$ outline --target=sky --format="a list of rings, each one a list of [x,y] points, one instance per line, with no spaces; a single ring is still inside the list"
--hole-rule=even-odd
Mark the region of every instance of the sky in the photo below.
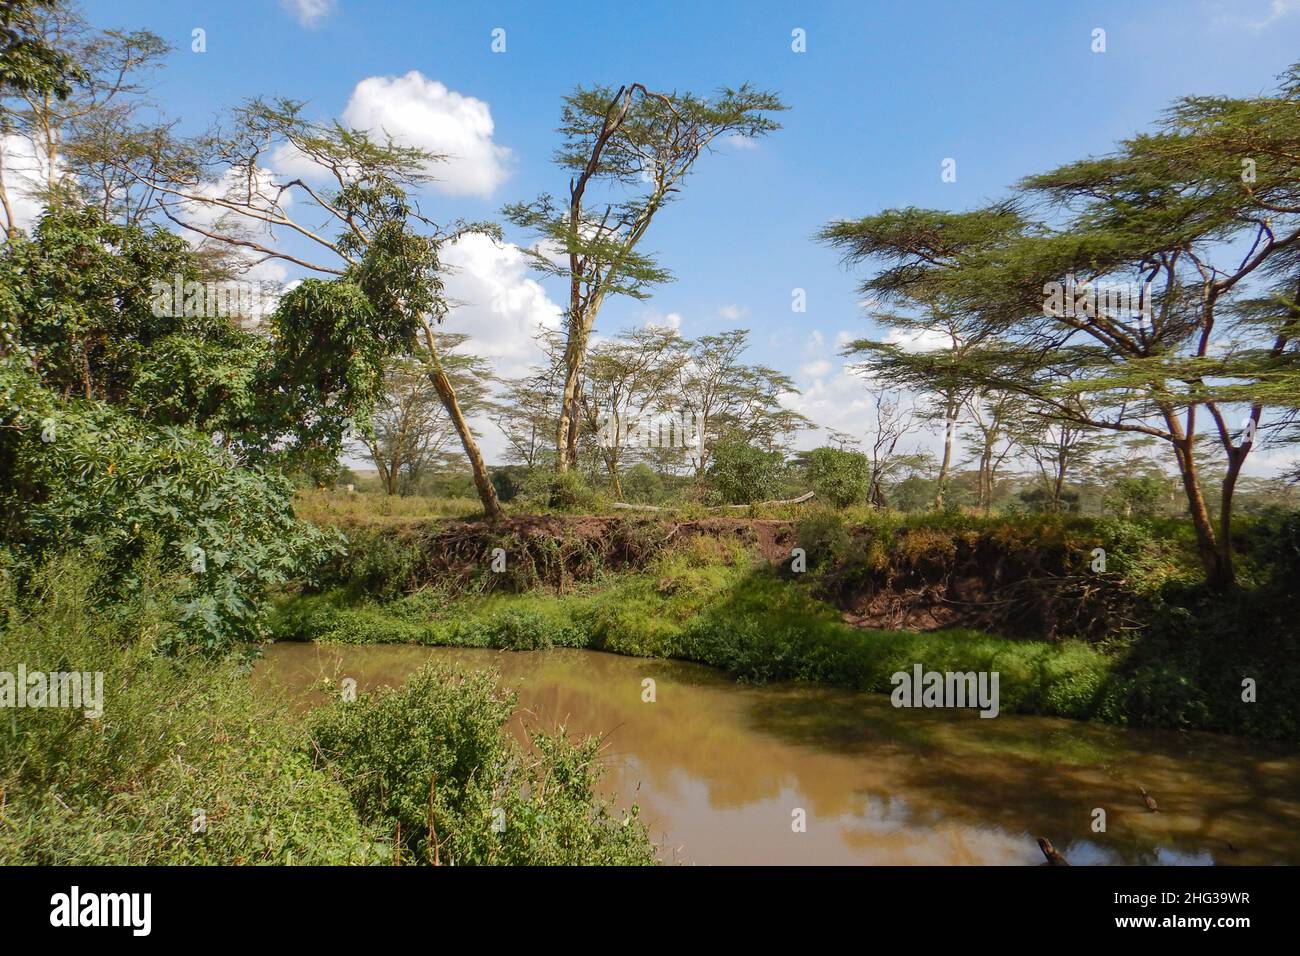
[[[866,319],[857,289],[865,274],[844,268],[837,252],[813,238],[827,222],[909,205],[965,210],[999,198],[1021,177],[1113,149],[1116,141],[1148,126],[1177,97],[1190,94],[1252,95],[1267,91],[1300,53],[1300,0],[985,0],[981,2],[894,2],[448,3],[345,0],[89,0],[84,8],[95,26],[155,31],[175,47],[154,82],[152,95],[185,133],[199,133],[225,109],[255,95],[307,100],[307,115],[389,133],[450,156],[420,204],[436,221],[501,219],[501,206],[546,192],[564,196],[568,178],[551,163],[562,97],[579,84],[640,82],[652,89],[706,92],[747,82],[778,93],[789,107],[780,130],[755,143],[727,143],[700,160],[680,199],[659,215],[645,244],[676,277],[645,301],[610,300],[596,329],[606,335],[651,322],[676,325],[687,338],[739,327],[753,331],[750,358],[792,374],[802,393],[788,402],[820,424],[861,437],[867,428],[864,387],[837,352],[845,340],[882,334]],[[446,327],[471,334],[470,349],[491,357],[504,374],[518,373],[538,357],[531,336],[538,324],[559,326],[562,290],[530,272],[516,245],[532,238],[507,227],[504,248],[476,238],[448,251],[448,290],[457,303]],[[485,425],[480,430],[489,460],[497,458],[504,443]],[[791,311],[794,289],[805,290],[806,312]],[[955,160],[955,182],[940,176],[946,159]],[[1093,52],[1097,29],[1105,30],[1105,52]],[[821,431],[800,438],[802,448],[820,443]]]

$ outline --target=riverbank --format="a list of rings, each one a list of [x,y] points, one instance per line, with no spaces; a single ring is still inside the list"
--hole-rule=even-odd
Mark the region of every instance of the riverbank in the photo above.
[[[827,573],[800,578],[732,536],[695,535],[653,553],[634,571],[597,570],[584,579],[572,577],[562,590],[540,586],[487,592],[458,586],[425,587],[383,601],[354,586],[284,597],[269,618],[272,639],[345,643],[395,643],[523,650],[568,647],[706,663],[748,683],[790,679],[887,694],[892,688],[891,676],[898,671],[999,672],[1002,712],[1056,716],[1138,726],[1209,730],[1294,741],[1298,723],[1293,699],[1272,695],[1250,703],[1243,699],[1241,680],[1252,675],[1280,683],[1294,679],[1294,663],[1284,670],[1273,663],[1280,649],[1258,634],[1255,641],[1219,640],[1190,621],[1182,630],[1146,626],[1099,641],[1015,639],[961,626],[926,631],[854,627],[844,609],[824,598]],[[518,547],[505,560],[517,560]]]

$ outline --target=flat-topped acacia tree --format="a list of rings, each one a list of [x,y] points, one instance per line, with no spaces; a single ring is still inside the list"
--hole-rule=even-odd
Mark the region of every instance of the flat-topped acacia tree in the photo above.
[[[565,279],[569,287],[563,382],[555,442],[557,471],[567,471],[577,461],[580,384],[591,331],[606,297],[621,294],[643,299],[651,286],[672,276],[639,247],[658,212],[679,193],[696,160],[722,137],[756,138],[780,127],[770,115],[785,108],[776,95],[743,85],[706,98],[687,93],[655,93],[638,82],[615,89],[603,86],[581,87],[565,98],[559,131],[563,139],[554,161],[570,174],[567,203],[560,205],[549,195],[505,208],[508,220],[536,233],[542,241],[532,254],[539,271]]]
[[[880,266],[863,291],[891,303],[941,300],[980,330],[980,343],[955,361],[950,354],[869,350],[922,379],[949,380],[955,373],[975,387],[1017,393],[1062,423],[1156,438],[1170,447],[1181,479],[1207,580],[1215,588],[1234,583],[1230,517],[1237,478],[1258,436],[1265,404],[1279,405],[1286,423],[1300,404],[1300,311],[1295,285],[1300,277],[1300,67],[1292,67],[1275,95],[1250,98],[1194,97],[1178,101],[1152,132],[1124,141],[1112,155],[1080,161],[1023,181],[1016,201],[965,213],[908,208],[828,225],[821,237],[844,250],[847,258]],[[1204,419],[1226,466],[1219,493],[1217,521],[1212,517],[1196,452]],[[1129,304],[1097,293],[1107,287],[1132,290]],[[1067,285],[1072,276],[1079,284],[1063,298],[1048,292]]]

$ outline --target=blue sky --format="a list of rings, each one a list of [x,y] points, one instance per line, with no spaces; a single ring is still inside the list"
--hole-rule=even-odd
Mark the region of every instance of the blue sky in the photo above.
[[[832,385],[842,371],[834,343],[840,333],[868,333],[854,289],[862,277],[842,269],[835,252],[811,239],[827,221],[904,205],[966,208],[1001,196],[1018,178],[1086,155],[1108,152],[1116,140],[1143,128],[1175,97],[1191,93],[1254,94],[1272,87],[1275,76],[1300,57],[1300,0],[1053,2],[663,3],[602,4],[362,2],[358,0],[229,0],[221,3],[96,0],[85,7],[97,26],[153,29],[177,47],[155,82],[154,96],[186,131],[198,131],[224,108],[256,94],[304,98],[319,118],[342,115],[363,80],[418,74],[487,108],[495,169],[489,186],[435,189],[424,206],[436,219],[497,217],[504,202],[564,191],[566,180],[550,162],[561,97],[579,83],[641,82],[652,88],[706,91],[747,81],[779,93],[790,107],[781,129],[752,150],[727,146],[701,160],[681,199],[657,220],[647,243],[677,277],[646,302],[610,302],[598,327],[604,332],[674,314],[687,337],[741,325],[753,329],[753,358],[789,371],[808,392],[807,411],[839,427],[853,424]],[[807,313],[790,312],[791,289],[807,290]],[[951,156],[957,163],[957,182],[941,182],[940,163]],[[207,52],[191,53],[191,30],[205,30]],[[791,30],[806,30],[806,53],[791,51]],[[1091,52],[1092,30],[1106,30],[1106,52]],[[492,30],[505,29],[506,53],[492,53]],[[507,334],[509,330],[478,329],[479,335]],[[468,302],[466,324],[479,312]]]

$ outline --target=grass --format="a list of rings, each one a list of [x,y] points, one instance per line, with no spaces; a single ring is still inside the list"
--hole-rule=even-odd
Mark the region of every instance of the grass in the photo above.
[[[654,847],[632,808],[625,813],[597,795],[597,740],[571,741],[562,734],[535,736],[524,749],[505,726],[516,702],[498,691],[495,673],[435,669],[419,673],[404,688],[331,703],[304,716],[250,679],[246,660],[176,657],[158,652],[172,627],[169,582],[149,576],[130,604],[96,605],[95,559],[71,555],[38,575],[36,589],[23,599],[0,590],[0,671],[103,673],[102,715],[92,720],[79,708],[7,708],[0,712],[0,865],[382,864],[391,863],[527,864],[653,863]],[[510,825],[502,832],[494,828],[496,815],[504,813]],[[436,840],[428,828],[436,808]]]
[[[1295,569],[1300,563],[1300,517],[1268,515],[1237,523],[1241,586],[1230,593],[1213,593],[1202,585],[1187,523],[1166,519],[1137,522],[1069,516],[979,516],[964,514],[837,513],[811,508],[795,530],[798,543],[808,551],[809,571],[793,578],[773,570],[729,536],[691,535],[660,550],[644,549],[649,561],[615,573],[593,552],[556,581],[520,575],[524,560],[503,580],[485,570],[486,538],[463,556],[477,576],[410,574],[429,549],[428,536],[412,528],[354,527],[344,572],[320,577],[327,594],[282,599],[270,625],[277,638],[530,649],[564,646],[703,662],[750,681],[791,679],[888,692],[892,673],[920,663],[929,671],[998,670],[1003,711],[1091,719],[1120,724],[1207,730],[1274,739],[1300,740],[1300,635],[1291,624]],[[897,574],[928,581],[987,570],[1027,584],[1004,606],[1020,615],[982,622],[985,632],[964,627],[924,632],[857,629],[845,623],[834,606],[863,588],[890,587]],[[1093,580],[1087,569],[1097,545],[1107,550],[1107,573]],[[1244,700],[1247,679],[1268,692]],[[537,547],[509,544],[512,556]],[[635,527],[672,527],[658,519]]]
[[[733,550],[728,554],[708,553],[720,543],[694,538],[690,548],[663,554],[644,572],[608,576],[597,584],[563,596],[541,591],[451,596],[429,589],[388,602],[356,601],[338,591],[286,599],[272,616],[271,629],[276,638],[346,643],[407,643],[528,650],[555,647],[580,647],[636,656],[691,660],[719,667],[744,681],[803,680],[888,693],[892,674],[920,662],[928,670],[999,670],[1003,711],[1081,717],[1097,715],[1101,693],[1116,659],[1082,642],[1013,641],[961,628],[927,633],[856,629],[844,623],[835,608],[811,596],[806,589]]]
[[[447,518],[473,518],[482,516],[482,505],[477,499],[456,497],[388,496],[379,491],[360,490],[350,493],[343,489],[299,489],[295,496],[294,507],[298,517],[319,525],[372,525],[390,527],[421,523],[432,519]]]

